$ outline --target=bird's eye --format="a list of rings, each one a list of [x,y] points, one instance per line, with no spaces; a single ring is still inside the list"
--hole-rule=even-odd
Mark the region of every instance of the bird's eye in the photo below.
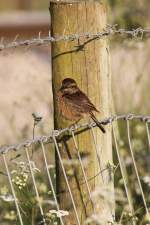
[[[69,86],[72,88],[76,86],[74,85]]]

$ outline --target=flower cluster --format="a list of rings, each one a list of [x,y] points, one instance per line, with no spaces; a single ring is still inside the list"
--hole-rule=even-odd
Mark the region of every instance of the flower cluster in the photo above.
[[[48,210],[50,211],[46,214],[47,218],[47,219],[51,221],[53,225],[58,225],[59,224],[58,219],[59,218],[66,216],[70,215],[69,214],[69,212],[68,211],[60,210],[56,211],[58,210]]]
[[[69,214],[69,212],[68,211],[60,210],[59,211],[55,210],[49,210],[49,214],[52,215],[56,215],[56,217],[60,218],[61,217],[70,215]]]
[[[28,173],[22,171],[19,173],[16,171],[12,171],[14,175],[12,181],[15,185],[17,185],[20,190],[26,186],[27,185],[27,181],[29,176]]]
[[[144,183],[148,185],[149,188],[150,186],[150,176],[147,175],[143,177],[143,179]]]
[[[7,214],[4,215],[4,218],[7,220],[13,221],[16,220],[17,215],[15,211],[13,210],[10,211],[5,213]]]

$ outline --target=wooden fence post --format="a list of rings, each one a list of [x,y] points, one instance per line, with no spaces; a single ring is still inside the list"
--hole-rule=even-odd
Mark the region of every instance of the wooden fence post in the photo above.
[[[81,38],[80,40],[68,41],[61,41],[52,43],[52,73],[54,104],[54,111],[55,129],[62,128],[68,126],[68,122],[66,121],[59,115],[56,98],[56,93],[60,86],[62,80],[67,77],[75,79],[81,89],[85,92],[100,111],[100,118],[105,118],[110,115],[111,105],[111,82],[109,66],[109,52],[106,38],[89,42],[81,51],[74,51],[78,45],[84,43],[85,38]],[[92,192],[96,189],[99,194],[94,200],[94,207],[99,219],[103,224],[107,224],[108,221],[112,221],[113,213],[113,180],[111,174],[112,152],[111,133],[111,129],[108,124],[106,128],[106,134],[103,134],[98,128],[94,128],[97,148],[101,162],[102,175],[96,176],[100,171],[91,130],[81,133],[75,137],[79,147],[79,151],[88,157],[88,163],[85,167],[85,171],[87,175],[88,179],[95,176],[95,178],[89,181],[89,185]],[[50,7],[52,34],[55,37],[63,35],[76,34],[74,33],[80,34],[85,32],[92,33],[103,31],[106,26],[106,6],[99,1],[75,1],[73,2],[65,1],[50,2]],[[81,224],[84,224],[85,219],[93,214],[93,207],[90,201],[86,185],[80,183],[83,183],[83,174],[79,165],[77,166],[64,165],[69,178],[69,182],[72,190]],[[69,195],[57,158],[56,157],[57,175],[57,192],[60,193],[59,197],[61,209],[68,210],[70,215],[65,217],[65,224],[69,225],[77,224]],[[72,138],[65,141],[59,146],[62,158],[76,158],[76,150]]]

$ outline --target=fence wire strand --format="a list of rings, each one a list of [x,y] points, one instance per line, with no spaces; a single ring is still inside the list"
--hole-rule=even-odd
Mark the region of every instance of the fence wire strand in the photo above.
[[[58,203],[57,198],[55,191],[55,190],[51,177],[48,167],[47,159],[45,151],[45,148],[42,142],[40,143],[41,145],[42,151],[44,159],[46,169],[49,182],[52,192],[55,202],[58,213],[60,210],[60,208]],[[64,224],[62,217],[60,217],[60,219],[61,225],[65,225]]]
[[[81,124],[59,130],[53,130],[49,135],[45,136],[35,137],[33,133],[33,139],[26,140],[18,144],[14,144],[7,146],[0,146],[0,154],[4,162],[6,173],[16,208],[16,210],[20,225],[25,225],[20,211],[19,202],[17,198],[10,171],[7,158],[7,154],[13,151],[25,151],[35,193],[36,198],[41,216],[42,220],[42,224],[46,225],[48,224],[44,213],[45,209],[41,201],[37,183],[35,177],[34,171],[30,157],[29,150],[34,148],[37,143],[40,147],[40,148],[44,162],[44,166],[46,170],[46,173],[55,204],[55,207],[59,213],[61,209],[58,199],[58,195],[61,193],[56,193],[55,187],[49,170],[46,152],[45,145],[50,143],[54,144],[60,165],[64,178],[74,212],[74,216],[76,220],[76,225],[80,225],[83,224],[80,219],[75,197],[73,191],[76,187],[73,189],[70,184],[68,176],[65,168],[65,164],[62,158],[57,138],[69,131],[71,135],[77,154],[77,160],[79,163],[83,176],[82,183],[79,183],[80,186],[85,184],[87,190],[88,198],[92,206],[94,216],[96,216],[96,210],[92,194],[93,194],[89,180],[90,181],[98,175],[89,178],[80,154],[80,150],[75,136],[75,132],[82,129],[89,129],[90,131],[95,151],[96,159],[98,163],[99,171],[99,178],[103,185],[107,185],[104,179],[103,173],[106,169],[103,164],[101,159],[99,147],[96,141],[96,135],[94,131],[95,122]],[[141,40],[146,37],[146,38],[150,38],[150,28],[142,28],[140,27],[129,30],[119,28],[115,25],[107,26],[106,29],[100,32],[93,33],[87,32],[78,34],[77,32],[69,35],[61,35],[56,37],[52,37],[49,31],[47,37],[42,37],[41,31],[36,38],[25,40],[17,40],[17,38],[7,43],[4,38],[0,38],[0,53],[6,50],[17,49],[24,47],[29,47],[49,45],[53,43],[78,41],[75,43],[81,43],[73,47],[75,48],[69,52],[71,52],[83,50],[86,45],[90,43],[101,39],[115,36],[119,36],[123,38],[138,38]],[[134,150],[132,146],[132,141],[130,127],[130,121],[135,120],[140,120],[145,124],[146,136],[148,142],[149,152],[150,150],[150,134],[149,130],[150,116],[129,114],[127,115],[115,115],[100,121],[101,125],[106,125],[110,124],[112,128],[112,135],[114,142],[114,146],[119,164],[120,169],[129,208],[132,215],[132,224],[136,225],[134,218],[136,213],[133,206],[128,185],[127,178],[125,172],[125,168],[124,160],[120,152],[120,150],[115,129],[114,122],[125,120],[126,125],[127,139],[135,173],[146,213],[150,223],[150,215],[147,202],[141,182],[134,154]],[[65,220],[61,215],[59,218],[61,225],[66,225]],[[61,53],[53,57],[55,58],[64,53]],[[101,224],[98,220],[95,225]]]
[[[79,217],[76,206],[72,192],[68,179],[63,163],[60,152],[59,153],[59,149],[57,141],[54,135],[53,138],[56,149],[60,164],[61,164],[61,166],[64,176],[67,186],[70,196],[72,203],[74,209],[77,222],[78,225],[81,225]]]
[[[72,127],[68,127],[60,130],[55,130],[50,133],[50,135],[44,136],[36,137],[33,139],[28,139],[18,144],[10,145],[9,146],[5,145],[0,147],[0,154],[7,153],[10,151],[16,151],[20,150],[25,147],[29,148],[30,147],[33,145],[40,143],[42,140],[43,144],[53,142],[53,137],[57,137],[69,131],[70,132],[72,131]],[[104,125],[110,124],[111,122],[121,120],[129,120],[127,119],[134,120],[140,120],[144,122],[150,123],[150,116],[140,115],[130,114],[126,114],[124,115],[119,115],[111,116],[103,120],[100,120],[99,122]],[[97,125],[93,122],[89,123],[81,124],[75,124],[77,125],[73,126],[74,131],[76,131],[79,129],[88,129],[90,127],[94,127]]]
[[[149,150],[150,152],[150,137],[149,126],[147,122],[145,124],[146,128],[146,132],[148,141]]]
[[[34,174],[34,173],[31,163],[28,150],[26,147],[25,150],[29,166],[32,179],[33,183],[35,189],[36,197],[39,207],[43,222],[44,225],[46,225],[45,216],[44,218],[44,213],[40,199],[39,193],[38,190],[35,179]]]
[[[98,148],[96,141],[95,133],[93,128],[91,125],[91,133],[93,140],[95,148],[97,159],[99,165],[99,169],[100,171],[103,171],[102,163]],[[103,184],[105,183],[104,179],[103,172],[101,173],[101,177]]]
[[[129,120],[127,120],[127,134],[128,138],[129,148],[131,155],[135,171],[138,182],[138,183],[142,197],[144,205],[149,221],[150,223],[150,216],[147,205],[145,197],[141,183],[138,171],[136,164],[134,155],[131,142],[131,137],[129,124]]]
[[[13,196],[15,203],[17,212],[19,219],[21,225],[23,225],[23,222],[19,207],[17,198],[16,197],[15,191],[13,185],[11,177],[8,166],[5,154],[3,154],[3,159],[5,166],[9,182]]]
[[[80,152],[78,148],[77,142],[75,138],[74,132],[72,130],[71,134],[72,132],[72,136],[75,148],[77,152],[78,159],[82,170],[85,183],[87,187],[88,195],[89,193],[89,198],[91,202],[93,209],[94,213],[96,213],[94,204],[92,199],[90,187],[88,182],[88,178],[85,171],[84,166],[82,162],[81,155],[80,157]]]
[[[20,212],[19,205],[15,192],[13,185],[6,158],[7,153],[18,150],[22,151],[25,150],[26,155],[34,188],[35,190],[36,197],[42,218],[42,222],[46,225],[46,219],[44,215],[44,212],[40,198],[34,172],[34,169],[31,163],[29,151],[35,144],[39,144],[40,149],[44,160],[44,165],[53,197],[57,211],[59,212],[61,211],[59,203],[57,198],[59,193],[56,193],[54,185],[50,173],[46,153],[45,144],[54,144],[64,178],[73,209],[77,224],[81,225],[81,222],[79,218],[79,214],[76,203],[76,200],[73,194],[74,187],[73,189],[70,185],[70,183],[65,167],[65,162],[61,155],[59,147],[59,137],[63,135],[69,131],[71,137],[77,153],[77,160],[81,168],[83,176],[82,182],[79,182],[80,185],[85,184],[86,186],[88,197],[88,202],[90,201],[93,207],[93,215],[97,216],[96,215],[96,211],[93,199],[93,191],[91,188],[89,181],[95,178],[95,176],[89,179],[84,164],[83,160],[80,154],[80,150],[76,138],[76,131],[80,131],[89,129],[94,145],[95,153],[100,171],[101,172],[97,175],[102,176],[102,172],[107,169],[102,167],[99,152],[99,146],[97,146],[95,133],[94,128],[96,125],[93,121],[92,123],[80,124],[76,125],[72,127],[52,131],[49,136],[34,137],[34,139],[28,140],[25,141],[16,145],[4,146],[0,147],[0,153],[3,158],[6,171],[11,189],[14,199],[19,220],[21,225],[23,225],[23,220]],[[109,124],[112,129],[112,135],[114,142],[114,146],[117,156],[119,164],[125,190],[130,211],[132,215],[132,224],[135,225],[134,217],[136,213],[133,206],[130,196],[130,192],[125,171],[124,159],[122,158],[118,144],[115,126],[115,122],[120,121],[125,121],[127,134],[127,139],[132,160],[135,171],[137,182],[139,186],[144,205],[145,210],[149,219],[150,217],[149,212],[143,189],[140,179],[133,151],[132,144],[130,129],[130,121],[134,120],[138,120],[143,122],[145,126],[146,132],[146,139],[148,139],[148,144],[150,149],[150,135],[149,130],[150,116],[129,114],[125,115],[112,116],[100,121],[101,124],[105,125]],[[65,224],[63,217],[59,217],[61,225]],[[101,177],[100,181],[103,181],[103,185],[105,185],[104,181]],[[70,161],[73,159],[69,159]]]
[[[132,214],[132,216],[134,215],[134,211],[130,196],[129,192],[126,178],[126,174],[124,173],[123,162],[123,161],[120,154],[118,145],[117,140],[116,134],[115,131],[113,123],[112,126],[112,133],[114,141],[115,149],[116,151],[119,164],[121,173],[123,180],[125,190],[127,198],[129,205],[130,210]],[[132,219],[132,224],[135,225],[135,223]]]
[[[40,31],[37,38],[35,38],[26,40],[22,40],[18,41],[16,40],[8,43],[4,43],[5,38],[1,38],[0,49],[0,51],[8,49],[14,49],[19,47],[23,47],[29,46],[27,47],[34,46],[39,46],[48,44],[56,42],[65,41],[73,41],[77,40],[77,41],[84,38],[86,41],[81,44],[82,45],[76,46],[82,49],[86,44],[92,41],[93,41],[104,38],[105,37],[111,36],[115,36],[120,35],[121,37],[125,37],[130,36],[128,37],[135,38],[139,37],[142,39],[144,35],[150,35],[150,28],[143,28],[139,27],[135,29],[127,30],[122,28],[118,29],[117,30],[116,25],[111,25],[113,26],[108,26],[104,31],[95,33],[91,33],[87,32],[79,34],[64,35],[56,37],[54,37],[50,36],[50,32],[49,32],[47,37],[41,37],[41,33]]]

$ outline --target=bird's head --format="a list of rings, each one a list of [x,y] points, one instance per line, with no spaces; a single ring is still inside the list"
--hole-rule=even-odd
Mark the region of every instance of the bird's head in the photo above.
[[[64,93],[66,93],[70,94],[74,93],[78,91],[78,87],[76,81],[74,79],[70,78],[65,78],[62,82],[60,90]]]

